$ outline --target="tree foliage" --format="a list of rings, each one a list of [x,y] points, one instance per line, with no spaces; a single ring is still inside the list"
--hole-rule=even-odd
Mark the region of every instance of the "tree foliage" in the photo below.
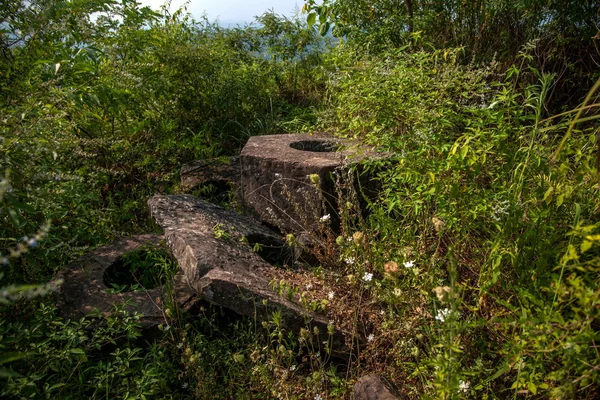
[[[375,54],[391,49],[406,48],[417,41],[422,49],[464,48],[461,59],[466,62],[484,63],[496,60],[506,67],[517,61],[518,53],[525,47],[531,48],[532,66],[544,73],[554,73],[561,77],[555,97],[555,104],[575,105],[583,93],[576,91],[574,87],[590,87],[597,76],[597,60],[600,54],[597,47],[597,34],[600,23],[600,2],[593,0],[580,1],[544,0],[478,0],[474,1],[452,0],[437,0],[431,1],[409,0],[400,1],[392,0],[365,1],[361,0],[327,0],[320,3],[310,0],[305,3],[304,9],[308,12],[307,21],[320,24],[324,34],[332,24],[334,35],[347,38],[353,43]]]
[[[600,250],[598,185],[600,160],[598,124],[597,42],[600,4],[595,0],[450,0],[348,0],[306,1],[306,21],[265,13],[255,25],[226,29],[205,19],[195,20],[183,10],[152,11],[133,0],[11,0],[0,3],[0,392],[0,397],[107,397],[248,398],[259,397],[334,398],[347,396],[360,372],[385,372],[415,398],[598,398],[600,383],[598,347]],[[212,308],[189,320],[168,304],[161,336],[153,346],[140,347],[138,318],[117,308],[112,316],[65,321],[57,317],[51,298],[24,298],[47,293],[45,282],[77,256],[116,237],[153,230],[145,200],[154,193],[179,193],[178,166],[192,160],[237,154],[250,135],[320,131],[358,139],[394,153],[392,157],[360,167],[376,175],[381,194],[368,204],[368,213],[358,209],[361,203],[338,176],[341,232],[330,231],[320,250],[334,270],[315,265],[307,269],[317,278],[348,286],[348,293],[323,294],[301,282],[278,282],[279,292],[303,298],[306,307],[326,312],[330,300],[345,297],[353,322],[368,309],[377,309],[362,327],[356,321],[353,340],[363,333],[367,340],[358,357],[340,371],[321,360],[326,348],[301,348],[312,332],[304,329],[298,337],[284,330],[277,315],[263,326]],[[342,38],[333,46],[329,32]]]

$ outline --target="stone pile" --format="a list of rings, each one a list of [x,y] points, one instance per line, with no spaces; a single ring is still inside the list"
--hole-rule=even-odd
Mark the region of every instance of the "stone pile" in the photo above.
[[[166,237],[174,256],[178,260],[190,286],[199,297],[212,303],[232,310],[238,314],[257,318],[260,322],[270,320],[275,312],[280,314],[282,327],[297,333],[301,328],[318,329],[320,342],[328,340],[328,320],[322,316],[307,310],[295,301],[279,295],[270,285],[270,278],[277,267],[268,262],[286,262],[292,253],[282,240],[269,229],[249,218],[224,209],[189,195],[173,196],[154,196],[148,202],[152,215],[165,232]],[[332,353],[338,357],[347,358],[350,352],[342,332],[335,331],[332,338]],[[252,249],[256,246],[263,249],[267,260]]]
[[[333,175],[345,170],[366,158],[380,158],[388,156],[358,146],[355,142],[318,135],[289,135],[252,137],[242,151],[240,157],[224,162],[220,160],[199,161],[185,166],[181,170],[182,187],[192,189],[204,184],[238,186],[242,201],[262,222],[189,195],[155,195],[148,202],[152,216],[164,231],[164,238],[181,269],[171,282],[176,302],[182,310],[190,310],[200,301],[206,301],[231,310],[238,314],[264,321],[272,319],[275,312],[279,314],[282,327],[298,333],[304,328],[318,333],[317,341],[331,343],[332,355],[346,360],[354,354],[348,343],[351,337],[338,329],[333,330],[326,316],[308,310],[293,297],[280,296],[270,283],[281,265],[295,265],[298,250],[287,246],[280,233],[267,226],[278,227],[285,232],[305,232],[314,229],[323,215],[330,215],[334,221],[337,199]],[[145,243],[158,243],[163,237],[152,235],[125,238],[86,254],[58,274],[64,281],[58,300],[59,309],[66,317],[79,318],[97,309],[106,315],[118,301],[128,301],[127,309],[145,314],[141,323],[147,328],[165,322],[162,308],[166,295],[164,286],[140,292],[114,293],[107,289],[103,275],[122,255],[135,250]],[[360,186],[369,189],[369,183],[365,180]]]

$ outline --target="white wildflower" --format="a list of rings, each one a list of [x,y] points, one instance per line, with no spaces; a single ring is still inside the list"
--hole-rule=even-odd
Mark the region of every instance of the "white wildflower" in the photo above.
[[[368,342],[372,342],[373,341],[375,337],[374,338],[374,334],[371,333],[367,338]]]
[[[179,342],[176,347],[179,349],[183,348],[184,345],[183,342]]]
[[[314,398],[314,400],[323,400],[322,396],[320,394],[316,394]]]
[[[402,294],[402,290],[399,288],[395,288],[393,292],[395,296],[400,297]]]
[[[331,300],[334,298],[334,292],[332,291],[330,291],[328,295],[328,299]]]
[[[289,369],[291,372],[295,371],[297,367],[296,365],[292,365]]]
[[[406,268],[413,268],[414,266],[414,261],[406,261],[408,262],[404,262],[403,266]]]
[[[189,385],[188,384],[186,381],[185,383],[183,383],[181,387],[183,388],[181,389],[187,389]]]
[[[493,211],[492,217],[495,221],[499,221],[505,216],[509,214],[509,210],[510,204],[508,200],[505,200],[497,202],[497,204],[492,207],[492,211]]]
[[[449,317],[451,315],[452,311],[451,309],[446,308],[444,309],[439,309],[437,312],[437,316],[436,314],[435,319],[441,322],[444,322],[448,316]]]
[[[371,273],[365,273],[363,276],[363,280],[366,282],[370,282],[372,280],[373,276],[373,274]]]
[[[459,383],[459,387],[458,385],[459,392],[466,393],[470,387],[470,384],[467,382],[460,380]]]
[[[311,290],[313,287],[314,286],[310,283],[305,286],[307,290]]]
[[[274,176],[279,179],[283,176],[279,173],[275,173]]]
[[[348,265],[353,265],[355,262],[355,258],[353,257],[349,257],[344,260],[344,262]]]
[[[326,214],[322,216],[319,220],[321,223],[325,223],[329,221],[330,221],[330,214]]]

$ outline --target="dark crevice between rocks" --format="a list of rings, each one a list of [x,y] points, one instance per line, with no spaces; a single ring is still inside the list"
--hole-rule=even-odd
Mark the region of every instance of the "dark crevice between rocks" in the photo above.
[[[233,192],[232,182],[225,180],[209,180],[198,185],[191,193],[193,195],[209,202],[226,208],[231,201]]]
[[[259,233],[253,233],[246,236],[246,240],[255,253],[268,263],[275,266],[282,267],[288,265],[293,265],[294,261],[294,250],[280,241],[274,241],[272,237],[268,237]]]

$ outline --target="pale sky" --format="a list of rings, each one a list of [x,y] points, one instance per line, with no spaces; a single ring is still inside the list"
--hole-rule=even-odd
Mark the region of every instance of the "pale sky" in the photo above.
[[[300,10],[304,4],[304,0],[190,0],[188,6],[188,10],[197,20],[205,11],[209,20],[213,21],[218,18],[221,23],[229,23],[233,22],[238,23],[245,22],[249,23],[254,21],[254,16],[261,15],[269,9],[273,9],[275,13],[291,17],[296,6],[297,5]],[[165,0],[138,0],[143,5],[158,10]],[[185,0],[172,0],[171,6],[171,10],[175,10],[185,3]]]

